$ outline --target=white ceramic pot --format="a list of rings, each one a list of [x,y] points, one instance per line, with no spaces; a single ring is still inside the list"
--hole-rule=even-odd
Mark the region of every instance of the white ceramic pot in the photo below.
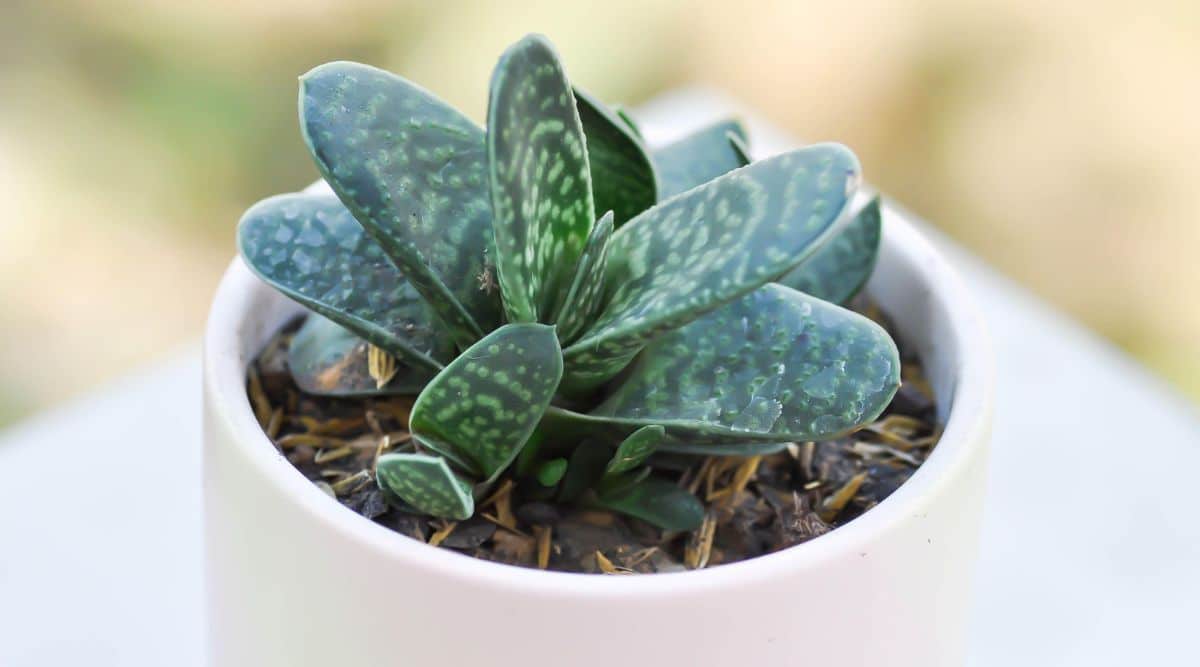
[[[244,386],[246,364],[298,307],[259,281],[236,259],[215,295],[205,340],[205,505],[209,664],[227,667],[366,665],[598,666],[822,665],[961,666],[982,501],[992,405],[992,365],[988,340],[968,294],[942,257],[897,212],[888,210],[880,260],[869,289],[924,361],[947,420],[942,440],[925,464],[889,498],[854,521],[810,542],[752,560],[686,573],[617,577],[546,572],[491,563],[419,543],[371,522],[328,498],[279,455],[254,418]]]

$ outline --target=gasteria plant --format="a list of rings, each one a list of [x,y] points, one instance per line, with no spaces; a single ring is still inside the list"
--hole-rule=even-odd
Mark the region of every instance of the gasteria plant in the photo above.
[[[751,163],[742,126],[732,121],[717,124],[651,153],[631,119],[570,84],[552,46],[541,36],[528,36],[505,51],[492,75],[486,131],[421,88],[393,74],[361,64],[336,62],[317,67],[301,79],[299,123],[317,166],[336,195],[290,194],[268,198],[249,209],[239,225],[240,254],[260,277],[313,312],[290,344],[289,365],[300,388],[320,395],[418,394],[409,418],[413,449],[380,456],[375,470],[380,488],[415,512],[458,520],[473,515],[475,500],[508,473],[530,497],[604,506],[673,530],[692,529],[703,520],[703,505],[685,489],[654,473],[660,462],[682,454],[755,454],[781,450],[789,442],[826,439],[847,433],[878,417],[900,385],[897,346],[877,324],[840,306],[860,289],[872,270],[881,235],[878,200],[851,211],[861,172],[854,154],[838,144],[818,144]]]

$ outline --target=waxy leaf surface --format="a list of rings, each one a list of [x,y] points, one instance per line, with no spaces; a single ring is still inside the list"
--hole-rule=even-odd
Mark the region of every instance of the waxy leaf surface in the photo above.
[[[704,508],[695,496],[676,484],[662,479],[650,477],[632,486],[598,496],[600,504],[605,507],[647,521],[667,531],[687,531],[695,529],[703,522]]]
[[[377,482],[381,488],[394,494],[424,514],[455,520],[465,520],[475,512],[471,485],[456,475],[442,457],[410,453],[392,453],[380,456],[377,462],[376,472]]]
[[[613,211],[615,218],[615,226],[618,227],[657,202],[657,177],[649,153],[638,135],[623,119],[594,97],[576,87],[575,92],[577,106],[585,137],[596,211]]]
[[[487,150],[499,282],[509,322],[546,321],[566,295],[577,262],[593,224],[595,213],[584,135],[570,84],[550,44],[542,36],[528,36],[504,52],[494,71],[489,95]]]
[[[821,299],[835,303],[846,303],[864,286],[873,271],[879,250],[881,235],[881,214],[880,201],[877,196],[848,221],[816,252],[800,265],[780,278],[776,282]]]
[[[323,177],[431,305],[461,348],[466,346],[500,322],[499,294],[496,290],[480,289],[495,268],[483,131],[464,116],[418,86],[388,72],[357,63],[337,62],[319,66],[301,78],[301,130]]]
[[[431,309],[385,254],[380,244],[367,234],[336,196],[294,194],[271,197],[251,207],[244,215],[237,230],[240,253],[253,272],[286,295],[394,355],[400,361],[417,369],[436,370],[442,366],[439,360],[450,356],[451,349],[437,332],[437,323]]]
[[[729,138],[731,134],[745,141],[746,133],[741,124],[735,120],[725,120],[701,129],[653,152],[652,156],[659,178],[658,198],[662,200],[694,188],[745,164],[732,145]]]
[[[643,351],[622,381],[590,416],[628,424],[660,424],[681,441],[711,442],[761,440],[786,441],[821,440],[839,436],[877,418],[900,386],[898,349],[885,330],[867,318],[840,307],[780,285],[770,284],[676,331],[663,335]]]
[[[538,423],[555,392],[562,374],[561,352],[553,327],[537,324],[510,324],[499,328],[463,352],[428,384],[415,402],[410,419],[410,432],[422,443],[489,481],[511,463]]]
[[[665,440],[665,429],[658,425],[651,425],[640,428],[622,441],[613,457],[609,462],[606,469],[607,474],[621,473],[631,470],[642,464]]]
[[[387,394],[416,394],[434,375],[434,371],[398,364],[397,374],[382,388],[378,387],[375,379],[370,375],[368,363],[368,343],[343,327],[315,313],[310,313],[291,341],[288,351],[288,367],[298,386],[306,393],[333,396],[365,396]]]
[[[815,251],[855,191],[859,181],[859,165],[853,154],[838,144],[820,144],[772,157],[731,172],[660,204],[635,218],[612,235],[606,273],[609,288],[605,306],[588,329],[565,350],[568,389],[573,392],[609,379],[619,371],[645,343],[664,332],[676,328],[782,275]]]
[[[580,258],[571,285],[559,311],[553,319],[557,325],[559,340],[565,343],[571,342],[591,320],[599,307],[605,292],[607,259],[609,242],[614,229],[614,217],[610,210],[594,225]]]

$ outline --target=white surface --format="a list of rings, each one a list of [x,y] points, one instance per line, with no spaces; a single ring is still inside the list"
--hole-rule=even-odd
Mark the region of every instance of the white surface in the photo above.
[[[1188,405],[1104,342],[1058,315],[952,246],[946,248],[984,307],[998,355],[997,414],[969,665],[976,667],[1024,665],[1086,666],[1196,663],[1200,653],[1190,632],[1200,614],[1200,521],[1195,513],[1196,471],[1200,471],[1200,420]],[[0,666],[196,666],[201,643],[199,447],[200,372],[196,349],[172,361],[131,377],[0,435]],[[658,100],[644,110],[649,133],[671,116],[683,127],[732,109],[723,98],[687,91]],[[750,123],[758,145],[785,145],[786,138]],[[60,488],[47,499],[32,495],[48,478]],[[146,497],[160,500],[156,508],[144,505]]]

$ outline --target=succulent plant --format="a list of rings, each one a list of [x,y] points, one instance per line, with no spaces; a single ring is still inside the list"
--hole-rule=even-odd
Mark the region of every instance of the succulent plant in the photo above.
[[[861,173],[856,156],[838,144],[817,144],[751,163],[744,130],[735,120],[718,123],[652,153],[631,119],[571,84],[547,39],[529,35],[502,54],[491,81],[486,131],[420,87],[386,71],[346,61],[323,64],[302,77],[299,104],[302,134],[332,194],[291,194],[269,198],[248,209],[238,228],[242,258],[263,280],[313,311],[291,342],[288,365],[302,390],[326,396],[417,395],[411,414],[412,449],[379,456],[375,473],[381,488],[410,511],[464,520],[499,478],[508,474],[533,497],[608,507],[676,531],[697,526],[704,508],[688,491],[659,474],[659,462],[685,455],[777,452],[791,442],[825,439],[849,432],[879,416],[899,386],[898,349],[881,326],[841,306],[861,288],[873,268],[880,237],[879,201],[854,206]]]

